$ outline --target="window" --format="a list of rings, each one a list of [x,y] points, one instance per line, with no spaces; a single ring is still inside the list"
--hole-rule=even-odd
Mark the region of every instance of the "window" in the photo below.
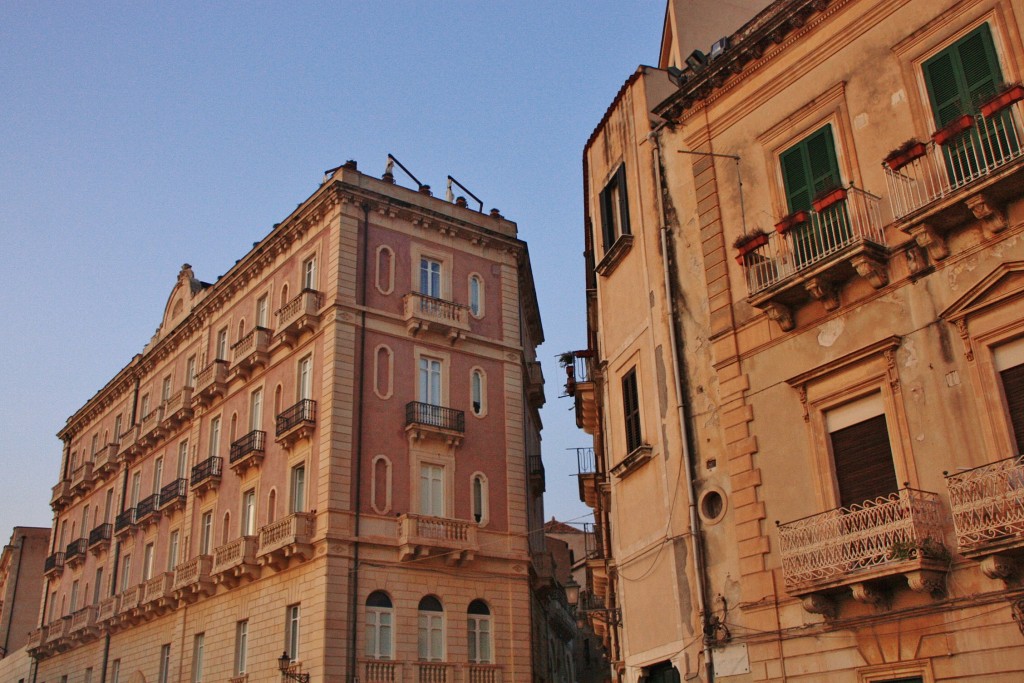
[[[93,669],[94,668],[90,667],[85,670],[84,674],[83,683],[92,683],[93,679]],[[24,679],[19,679],[19,683],[23,683]]]
[[[193,354],[188,357],[186,362],[185,385],[188,387],[194,387],[197,373],[196,356]]]
[[[170,533],[168,545],[168,553],[167,572],[173,572],[178,562],[179,547],[180,531],[176,529]]]
[[[126,554],[122,559],[120,592],[122,592],[128,588],[130,584],[131,564],[131,554]]]
[[[444,661],[444,615],[442,606],[439,600],[433,596],[427,596],[421,599],[418,609],[418,656],[420,661]]]
[[[472,506],[474,520],[479,524],[485,524],[488,518],[488,498],[487,481],[483,474],[478,473],[472,476],[471,486]]]
[[[219,453],[220,432],[221,424],[221,417],[217,416],[211,420],[210,425],[209,445],[208,449],[209,457],[217,457]]]
[[[212,539],[212,522],[213,510],[202,513],[200,521],[200,537],[199,550],[201,555],[210,555]]]
[[[298,364],[297,383],[297,397],[299,401],[312,398],[312,356],[306,356],[300,360]]]
[[[250,394],[250,430],[259,430],[262,423],[262,398],[263,392],[262,388],[258,388]]]
[[[305,498],[305,466],[303,464],[293,467],[291,471],[290,498],[290,513],[304,512],[306,507]]]
[[[191,683],[202,683],[203,675],[203,668],[205,641],[205,632],[194,635]]]
[[[442,406],[442,390],[441,381],[442,361],[422,356],[419,360],[419,401],[424,404]]]
[[[438,465],[423,463],[420,467],[420,513],[428,516],[441,517],[445,516],[444,501],[444,468]]]
[[[485,412],[485,379],[482,371],[476,369],[471,372],[471,406],[473,414],[477,416],[482,416]]]
[[[122,415],[119,414],[115,416],[114,427],[114,437],[115,441],[119,441],[122,431]]]
[[[876,393],[825,412],[825,419],[833,460],[840,507],[847,507],[896,493],[898,489],[881,394]]]
[[[235,674],[240,675],[245,674],[247,670],[247,651],[248,629],[248,620],[237,622],[236,627],[235,662]]]
[[[145,419],[149,415],[150,411],[150,397],[148,392],[141,397],[141,401],[140,412],[143,419]]]
[[[599,198],[604,252],[607,252],[621,235],[630,235],[629,211],[625,171],[625,165],[620,165],[613,177],[601,192]]]
[[[154,494],[159,494],[161,486],[163,469],[163,457],[161,456],[155,459],[152,483],[152,488],[151,492]]]
[[[170,674],[170,644],[165,644],[161,646],[158,678],[158,683],[168,683]]]
[[[469,279],[469,307],[471,314],[475,317],[481,317],[483,313],[484,297],[483,281],[479,275],[474,274]]]
[[[995,369],[999,376],[1006,408],[1010,418],[1009,422],[1013,435],[1012,441],[1016,448],[1016,455],[1024,454],[1024,337],[995,348],[993,352],[993,360]]]
[[[639,406],[636,372],[635,368],[628,371],[622,380],[623,412],[625,425],[626,445],[626,453],[631,453],[643,444]]]
[[[303,289],[316,290],[316,260],[315,256],[303,261],[302,268],[302,285]]]
[[[780,160],[788,212],[792,214],[798,211],[811,209],[814,198],[823,192],[840,187],[842,183],[835,147],[832,128],[830,124],[817,130],[795,145],[782,152]],[[799,267],[815,259],[822,254],[848,242],[852,235],[844,202],[838,202],[823,210],[813,219],[791,230],[795,264]]]
[[[103,595],[102,585],[104,576],[103,567],[98,567],[95,573],[94,590],[92,600],[92,604],[98,605]]]
[[[171,395],[172,383],[171,376],[167,376],[162,380],[161,395],[161,400],[166,402],[170,399]]]
[[[177,468],[177,479],[186,479],[188,474],[188,441],[186,440],[179,443],[178,449]]]
[[[132,476],[132,482],[130,502],[130,507],[135,508],[139,502],[141,487],[141,471],[135,471]]]
[[[76,611],[78,607],[79,580],[74,580],[72,584],[70,596],[70,612],[72,613]]]
[[[120,677],[120,660],[118,659],[112,662],[111,667],[111,683],[120,683],[119,679]]]
[[[1003,81],[989,25],[985,23],[923,63],[923,72],[936,127],[941,128],[962,114],[975,114],[977,106],[996,93],[996,89]]]
[[[421,257],[420,262],[420,274],[419,293],[435,298],[442,298],[441,280],[442,266],[441,262],[427,257]]]
[[[90,460],[94,459],[96,453],[98,449],[98,442],[99,436],[98,434],[94,434],[91,439]]]
[[[268,295],[263,295],[257,299],[256,304],[255,324],[257,327],[266,328],[268,325]]]
[[[242,504],[242,535],[249,536],[255,535],[256,531],[256,513],[255,490],[251,489],[243,493]]]
[[[152,578],[153,563],[154,557],[154,544],[151,542],[146,544],[144,548],[143,567],[143,582],[147,581]]]
[[[393,614],[392,603],[388,595],[381,591],[375,591],[369,595],[366,601],[366,656],[375,659],[392,659],[392,630]]]
[[[471,602],[468,609],[467,622],[467,628],[469,663],[492,663],[491,642],[491,620],[489,608],[483,601],[478,599]]]
[[[295,663],[299,658],[300,610],[300,604],[291,605],[286,608],[286,651],[289,655],[290,660]]]
[[[113,486],[106,492],[104,507],[104,523],[110,523],[112,518],[113,508]]]
[[[218,331],[216,336],[215,357],[218,360],[227,360],[228,342],[228,330],[226,326]]]

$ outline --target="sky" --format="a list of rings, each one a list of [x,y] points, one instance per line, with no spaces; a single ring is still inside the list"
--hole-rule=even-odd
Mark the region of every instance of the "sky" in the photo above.
[[[155,331],[182,263],[190,263],[199,279],[212,282],[315,190],[325,171],[353,158],[364,173],[380,175],[390,152],[442,198],[448,173],[513,222],[529,246],[547,342],[539,350],[547,381],[542,450],[547,474],[546,515],[586,522],[588,509],[577,498],[575,446],[590,446],[590,437],[576,429],[571,399],[563,398],[557,354],[585,346],[581,157],[584,144],[620,87],[639,64],[656,64],[665,6],[663,0],[519,2],[414,2],[250,3],[0,2],[0,327],[5,337],[0,361],[0,538],[17,526],[51,526],[50,490],[58,478],[61,446],[55,434],[76,411],[141,349]]]

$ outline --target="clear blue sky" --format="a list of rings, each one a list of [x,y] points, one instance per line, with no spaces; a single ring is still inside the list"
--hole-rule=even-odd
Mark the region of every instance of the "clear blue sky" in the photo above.
[[[662,0],[638,2],[522,2],[144,3],[5,2],[0,5],[0,316],[5,341],[0,358],[0,543],[15,525],[50,526],[49,496],[59,470],[60,444],[54,435],[74,412],[139,351],[154,332],[181,264],[190,262],[199,278],[212,282],[315,189],[324,170],[354,158],[363,172],[379,175],[390,151],[441,196],[449,173],[514,222],[529,244],[547,340],[540,352],[548,382],[543,434],[548,483],[545,502],[548,517],[577,518],[587,513],[577,496],[573,447],[589,444],[589,437],[576,429],[570,399],[562,399],[556,354],[584,346],[581,149],[624,80],[642,63],[655,64],[665,6]]]

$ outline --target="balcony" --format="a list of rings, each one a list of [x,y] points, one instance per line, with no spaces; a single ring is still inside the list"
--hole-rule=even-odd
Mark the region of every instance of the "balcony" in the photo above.
[[[527,456],[528,466],[528,471],[531,488],[535,494],[539,495],[545,492],[546,488],[544,465],[540,454],[532,454]]]
[[[140,601],[140,605],[146,616],[159,616],[169,611],[175,607],[173,586],[174,582],[174,572],[162,572],[142,584],[142,595]]]
[[[464,338],[470,330],[470,322],[469,307],[419,293],[413,292],[404,296],[404,317],[408,333],[415,336],[429,332],[439,334],[453,344]]]
[[[477,549],[477,525],[465,521],[406,513],[399,517],[399,561],[417,560],[430,555],[443,555],[446,565],[463,565],[472,560]]]
[[[363,683],[400,683],[403,679],[402,674],[403,664],[389,660],[360,659],[360,667],[363,673],[360,679]]]
[[[1005,208],[1009,200],[1020,197],[1024,189],[1024,143],[1019,125],[1024,108],[1020,101],[987,117],[983,114],[967,116],[963,123],[967,129],[948,138],[944,145],[933,140],[922,144],[924,154],[900,166],[891,162],[883,164],[885,171],[893,214],[900,229],[914,237],[918,245],[926,249],[933,260],[940,260],[948,256],[947,235],[965,223],[979,220],[984,236],[990,237],[1007,227]]]
[[[259,545],[257,560],[260,565],[269,566],[277,571],[287,567],[292,558],[304,561],[312,558],[312,539],[315,533],[316,519],[313,513],[301,512],[294,513],[261,528],[259,535]]]
[[[120,595],[118,610],[118,617],[121,622],[126,625],[131,625],[141,622],[141,612],[139,608],[143,592],[143,584],[136,584],[126,588]]]
[[[148,526],[149,524],[158,522],[160,517],[159,510],[159,493],[155,493],[145,498],[138,502],[135,508],[135,515],[134,520],[137,525]]]
[[[421,662],[413,663],[416,670],[415,680],[419,683],[450,683],[455,680],[455,668],[452,664],[441,662]]]
[[[215,584],[211,573],[213,564],[213,555],[200,555],[184,563],[180,564],[175,568],[173,586],[175,597],[180,600],[190,603],[195,601],[200,597],[212,595],[215,591]]]
[[[208,490],[216,490],[220,483],[222,471],[222,458],[214,456],[206,459],[194,466],[191,471],[190,487],[196,494],[201,494]]]
[[[123,462],[130,464],[135,457],[142,452],[141,446],[138,442],[139,426],[134,425],[121,435],[119,442],[118,459]]]
[[[50,577],[52,575],[56,576],[62,573],[64,566],[64,552],[55,552],[47,557],[44,562],[44,576]]]
[[[415,401],[406,404],[406,432],[413,438],[417,440],[429,437],[436,437],[444,440],[450,445],[457,445],[461,442],[465,428],[464,411]]]
[[[125,533],[132,531],[136,528],[135,515],[135,507],[124,510],[116,516],[114,526],[114,532],[115,536],[120,536]]]
[[[305,289],[276,312],[277,322],[275,337],[285,345],[291,347],[304,331],[311,331],[319,321],[319,311],[323,302],[323,295],[315,290]]]
[[[69,636],[72,638],[79,641],[85,642],[99,636],[99,631],[97,624],[98,607],[95,605],[90,605],[74,612],[71,616]]]
[[[163,425],[164,405],[159,405],[143,417],[140,424],[138,441],[143,448],[155,445],[166,435],[166,431]]]
[[[47,634],[46,641],[49,646],[59,652],[68,650],[71,646],[70,638],[72,621],[72,615],[67,615],[62,617],[58,620],[50,623],[47,627]]]
[[[247,379],[256,370],[266,366],[270,358],[269,349],[272,332],[269,328],[256,327],[232,346],[232,359],[230,368],[236,377]]]
[[[213,361],[200,371],[196,378],[195,386],[193,390],[192,399],[193,403],[204,407],[209,406],[217,397],[221,397],[226,393],[228,374],[228,361],[219,359]]]
[[[109,443],[97,451],[93,459],[93,475],[98,479],[115,470],[117,466],[117,455],[119,446],[115,443]]]
[[[70,481],[71,495],[88,492],[92,488],[94,480],[94,462],[85,462],[75,469],[72,473]]]
[[[847,588],[851,589],[856,600],[877,603],[881,595],[876,587],[904,577],[914,592],[942,593],[950,556],[942,543],[942,513],[938,496],[933,493],[906,488],[888,496],[845,508],[839,508],[778,526],[786,591],[802,599],[808,611],[829,614],[836,614],[833,595]]]
[[[39,650],[45,641],[45,627],[40,627],[29,632],[26,643],[26,650],[32,655],[33,652]]]
[[[259,577],[260,569],[256,560],[256,552],[259,540],[258,536],[243,536],[229,543],[214,549],[211,573],[216,583],[231,587],[238,585],[242,580],[251,581]]]
[[[235,473],[240,474],[250,467],[258,466],[264,457],[265,451],[266,432],[258,430],[253,430],[230,445],[230,466]]]
[[[539,409],[545,404],[546,400],[544,389],[544,378],[542,368],[540,363],[536,361],[532,361],[527,363],[526,369],[527,389],[528,400],[532,406]]]
[[[72,568],[84,562],[87,546],[87,538],[80,538],[73,541],[66,546],[64,557],[64,563],[68,568]]]
[[[316,401],[309,399],[304,399],[287,409],[276,417],[276,441],[288,448],[298,440],[312,436],[316,423]]]
[[[185,386],[169,398],[164,405],[163,414],[163,428],[169,433],[192,418],[193,414],[192,405],[193,387]]]
[[[58,511],[68,504],[72,499],[70,480],[65,479],[60,481],[52,488],[51,507],[56,511]]]
[[[597,509],[603,477],[597,473],[596,466],[595,452],[593,448],[576,448],[578,472],[579,499],[592,509]]]
[[[1024,456],[1016,456],[952,475],[946,475],[959,553],[965,557],[980,560],[983,572],[991,578],[1010,579],[1017,571],[1016,562],[1024,553]]]
[[[598,523],[584,523],[583,527],[584,545],[584,554],[590,581],[590,585],[594,594],[603,595],[607,590],[609,583],[607,557],[604,544],[602,528]]]
[[[501,683],[502,679],[501,675],[502,671],[500,666],[492,664],[475,664],[471,663],[466,665],[466,679],[467,683]]]
[[[120,595],[114,595],[101,600],[98,609],[97,621],[101,624],[106,625],[111,623],[117,615],[119,611]]]
[[[97,555],[109,548],[111,538],[113,531],[113,525],[110,523],[103,523],[91,530],[88,539],[88,550],[94,554]]]
[[[161,488],[159,495],[159,510],[162,512],[166,511],[171,512],[183,509],[185,504],[187,493],[187,480],[183,478],[179,478],[172,481]]]
[[[842,285],[855,276],[864,277],[876,290],[888,284],[887,268],[888,252],[883,227],[880,197],[852,186],[837,191],[838,200],[821,209],[805,212],[807,219],[791,227],[784,233],[774,232],[768,235],[765,243],[740,256],[747,284],[749,304],[764,310],[785,332],[795,328],[793,312],[811,299],[820,301],[826,310],[831,311],[839,307],[839,291]]]
[[[575,401],[575,410],[577,427],[592,435],[596,434],[599,427],[599,419],[597,403],[596,380],[598,379],[597,364],[592,351],[588,350],[579,350],[565,355],[562,360],[566,373],[566,394],[573,397]]]

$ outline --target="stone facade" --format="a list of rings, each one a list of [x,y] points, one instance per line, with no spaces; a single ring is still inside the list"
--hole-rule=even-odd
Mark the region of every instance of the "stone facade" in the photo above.
[[[595,458],[581,464],[581,498],[595,509],[607,558],[591,567],[588,588],[596,600],[592,618],[604,632],[618,680],[837,681],[1016,681],[1024,670],[1020,574],[1024,417],[1024,126],[1022,80],[1024,7],[1012,0],[798,0],[752,3],[746,22],[686,45],[679,22],[713,2],[669,2],[659,69],[643,67],[628,79],[589,140],[584,154],[589,347],[575,354],[567,380],[581,426],[594,436]]]
[[[278,658],[286,652],[292,673],[309,673],[312,681],[464,681],[468,683],[532,680],[530,615],[536,556],[543,552],[543,484],[531,478],[530,461],[540,465],[539,409],[544,400],[542,375],[533,350],[543,339],[526,245],[516,237],[516,226],[494,211],[488,215],[409,189],[364,175],[351,162],[328,173],[319,189],[212,285],[198,280],[188,265],[182,267],[157,332],[146,348],[73,416],[59,434],[65,449],[53,496],[54,520],[40,627],[29,638],[39,681],[80,680],[87,670],[98,681],[278,681]]]
[[[11,662],[4,662],[3,670],[8,679],[15,679],[14,672],[22,673],[16,662],[27,663],[27,658],[17,652],[25,646],[30,631],[36,626],[42,585],[42,573],[47,552],[49,529],[32,527],[15,527],[10,540],[0,555],[0,649],[0,659],[12,658]]]

